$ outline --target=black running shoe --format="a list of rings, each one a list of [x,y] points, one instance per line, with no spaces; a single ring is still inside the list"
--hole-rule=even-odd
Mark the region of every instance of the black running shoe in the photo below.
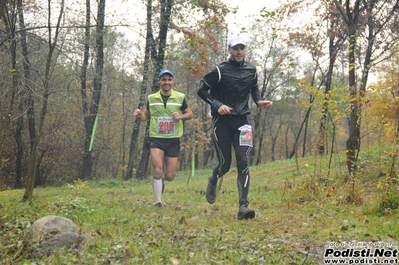
[[[216,189],[217,185],[212,185],[210,182],[210,178],[212,177],[209,177],[208,182],[206,193],[206,198],[208,202],[208,203],[213,204],[216,200]]]
[[[240,206],[237,217],[238,220],[244,220],[251,219],[255,217],[255,211],[252,209],[248,207],[248,204],[244,204]]]

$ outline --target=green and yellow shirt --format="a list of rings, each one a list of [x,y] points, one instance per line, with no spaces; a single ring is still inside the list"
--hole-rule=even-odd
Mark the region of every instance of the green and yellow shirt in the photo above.
[[[182,114],[182,107],[185,97],[183,93],[175,91],[172,88],[171,94],[165,103],[159,90],[158,92],[148,95],[148,103],[150,114],[150,123],[149,136],[155,138],[180,138],[183,134],[183,121],[179,120],[174,120],[171,114],[173,112],[177,112]]]

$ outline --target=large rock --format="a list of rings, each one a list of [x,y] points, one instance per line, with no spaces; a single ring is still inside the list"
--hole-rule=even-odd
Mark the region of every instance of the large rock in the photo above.
[[[50,255],[57,248],[64,248],[73,249],[82,247],[86,240],[85,234],[79,234],[80,229],[74,222],[69,219],[64,217],[56,216],[51,215],[43,217],[37,220],[31,225],[27,234],[27,240],[31,243],[39,243],[39,247],[34,251],[33,256]]]

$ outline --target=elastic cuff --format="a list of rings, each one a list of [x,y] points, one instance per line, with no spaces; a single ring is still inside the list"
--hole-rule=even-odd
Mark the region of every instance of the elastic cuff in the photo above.
[[[212,109],[217,112],[219,108],[223,105],[223,103],[217,100],[213,100],[211,104]]]

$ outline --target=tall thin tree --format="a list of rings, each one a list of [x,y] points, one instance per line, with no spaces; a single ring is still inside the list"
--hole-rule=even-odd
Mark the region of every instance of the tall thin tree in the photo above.
[[[149,73],[151,62],[150,52],[152,48],[155,45],[153,36],[152,27],[152,16],[153,12],[152,7],[152,0],[147,0],[146,8],[147,12],[146,29],[146,38],[144,59],[143,72],[143,78],[141,83],[140,96],[138,107],[139,108],[143,107],[145,102],[145,98],[147,90],[147,86],[149,78]],[[133,126],[133,130],[131,138],[128,166],[126,173],[124,177],[125,180],[132,178],[135,159],[135,156],[141,120],[137,117]],[[147,148],[144,145],[143,148]]]
[[[324,101],[323,103],[321,116],[318,135],[318,154],[325,154],[325,145],[326,131],[328,111],[330,97],[330,93],[332,86],[332,80],[333,76],[334,66],[338,53],[342,49],[342,45],[346,38],[346,36],[342,30],[340,22],[339,17],[334,6],[332,2],[327,2],[328,7],[327,11],[329,12],[328,17],[328,27],[329,61],[328,69],[325,78]]]
[[[18,76],[18,72],[16,68],[17,62],[17,41],[16,37],[17,23],[17,6],[15,2],[0,1],[0,21],[3,21],[5,28],[7,37],[3,41],[8,44],[7,46],[9,47],[8,51],[10,55],[10,66],[12,79],[10,89],[7,89],[8,93],[2,93],[2,97],[3,96],[9,95],[9,104],[8,102],[5,115],[0,117],[1,121],[0,125],[2,125],[0,131],[0,169],[4,168],[3,167],[3,160],[2,156],[9,132],[11,130],[12,124],[14,105],[16,98],[17,92]],[[0,170],[0,190],[4,189],[3,188],[3,177],[2,170]]]
[[[48,36],[48,51],[46,60],[45,71],[43,79],[43,87],[42,102],[40,111],[39,116],[37,133],[32,147],[28,165],[28,172],[25,190],[23,197],[23,201],[30,201],[32,200],[35,181],[37,168],[38,154],[38,149],[43,131],[44,121],[45,123],[45,117],[47,113],[47,108],[50,92],[50,87],[51,69],[56,46],[58,41],[61,27],[62,16],[64,15],[64,0],[60,1],[60,8],[58,18],[56,23],[54,37],[52,34],[53,25],[51,25],[51,9],[52,11],[51,1],[49,0],[48,3],[48,22],[47,26]]]
[[[26,108],[30,141],[30,147],[33,148],[34,139],[36,138],[36,134],[34,109],[34,97],[33,92],[31,88],[31,66],[28,49],[26,26],[25,28],[24,10],[22,0],[18,0],[18,20],[23,61],[23,77],[24,91],[23,95],[27,99],[22,102],[19,107],[20,113],[20,117],[18,117],[18,124],[16,128],[16,138],[18,149],[17,153],[15,185],[18,189],[22,187],[21,179],[22,177],[22,165],[23,147],[22,140],[23,118],[22,111],[23,113],[26,105]],[[36,173],[36,181],[40,176]]]
[[[85,139],[84,146],[83,161],[81,173],[81,178],[84,179],[90,178],[93,166],[93,159],[92,155],[91,144],[93,140],[92,137],[94,137],[93,133],[96,120],[98,114],[101,95],[103,77],[104,57],[104,37],[105,15],[105,0],[100,0],[98,3],[97,19],[96,32],[96,61],[95,68],[94,87],[90,107],[87,114],[84,118],[85,130]],[[87,38],[87,31],[86,36]]]
[[[82,111],[85,121],[85,129],[89,126],[88,124],[86,128],[86,118],[89,114],[87,95],[87,71],[89,62],[90,50],[91,22],[90,18],[91,14],[91,7],[90,0],[86,0],[85,30],[84,48],[82,68],[81,66],[80,80]],[[85,179],[86,175],[91,173],[84,170],[91,171],[91,165],[92,163],[91,158],[91,154],[87,147],[90,140],[87,135],[90,134],[90,129],[88,133],[86,130],[86,136],[85,143],[83,147],[84,148],[83,161],[81,172],[81,177]]]

